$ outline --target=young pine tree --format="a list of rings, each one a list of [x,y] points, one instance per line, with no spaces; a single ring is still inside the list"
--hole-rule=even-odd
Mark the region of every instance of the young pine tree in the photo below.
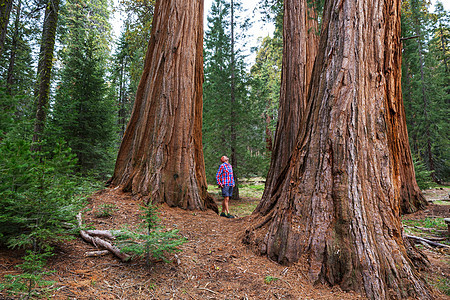
[[[448,73],[445,69],[445,57],[441,49],[447,45],[442,43],[446,38],[440,34],[445,32],[445,19],[444,14],[431,14],[427,3],[420,0],[411,0],[403,3],[402,24],[403,47],[402,82],[404,100],[411,150],[419,165],[422,161],[431,175],[434,181],[439,182],[448,180],[449,168],[448,163],[448,123],[446,119],[449,103],[445,80],[448,80]],[[433,23],[433,18],[437,20]]]
[[[112,56],[111,79],[113,93],[117,103],[118,111],[118,123],[119,137],[122,137],[126,128],[134,102],[134,98],[136,93],[136,86],[133,81],[131,75],[131,66],[134,58],[133,57],[129,42],[127,40],[123,31],[117,42],[116,51]]]
[[[107,1],[91,1],[82,6],[76,1],[67,1],[67,33],[63,40],[65,44],[62,55],[62,66],[53,109],[53,123],[56,127],[58,134],[64,138],[77,157],[78,161],[78,170],[84,173],[92,172],[99,175],[107,175],[112,168],[113,156],[112,149],[115,139],[116,112],[113,98],[108,96],[105,74],[107,59],[107,41],[110,31],[108,22]]]
[[[263,175],[260,161],[264,160],[264,128],[260,106],[250,101],[249,94],[248,74],[246,70],[245,57],[239,49],[245,45],[245,34],[249,25],[248,20],[242,18],[243,7],[239,1],[228,2],[223,0],[217,0],[213,2],[208,20],[208,28],[205,35],[205,45],[204,49],[205,65],[203,132],[203,139],[206,171],[209,182],[215,182],[215,176],[219,162],[219,158],[223,155],[229,155],[236,175],[242,176]],[[238,193],[233,196],[238,198]],[[233,10],[233,18],[230,17]]]

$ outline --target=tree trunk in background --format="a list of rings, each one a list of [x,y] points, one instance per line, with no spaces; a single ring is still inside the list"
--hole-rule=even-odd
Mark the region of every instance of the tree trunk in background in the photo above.
[[[234,4],[233,0],[229,3],[231,4],[230,10],[231,16],[231,20],[230,24],[231,30],[231,93],[230,106],[231,110],[230,123],[230,130],[231,134],[230,138],[231,150],[231,164],[233,167],[233,173],[235,182],[235,186],[233,190],[232,199],[238,199],[240,198],[239,194],[238,179],[237,173],[238,165],[236,149],[237,148],[236,141],[236,121],[237,115],[236,110],[235,87],[235,51],[234,28]]]
[[[120,62],[119,88],[119,100],[118,121],[120,137],[123,137],[126,128],[127,110],[127,97],[125,80],[125,69],[127,66],[127,58],[123,57]]]
[[[319,48],[314,69],[305,125],[300,130],[289,166],[277,180],[272,196],[276,204],[266,216],[253,216],[254,226],[247,230],[244,241],[257,244],[261,252],[279,263],[288,264],[299,261],[306,266],[310,281],[338,285],[345,290],[353,290],[363,293],[370,299],[382,299],[405,298],[427,299],[432,298],[430,289],[415,269],[409,257],[404,243],[400,212],[400,180],[398,162],[402,161],[402,156],[399,137],[407,138],[400,133],[404,117],[400,91],[400,0],[343,0],[326,2]]]
[[[45,13],[41,42],[38,66],[37,81],[38,86],[35,94],[36,100],[36,118],[34,128],[33,143],[40,141],[44,127],[48,108],[51,73],[53,62],[53,53],[54,49],[57,23],[60,0],[51,0],[53,1],[48,1]],[[35,145],[32,150],[38,150]]]
[[[187,209],[205,209],[216,204],[207,195],[207,190],[202,144],[202,93],[203,71],[203,1],[193,0],[160,0],[156,2],[151,35],[142,76],[138,88],[134,108],[120,147],[112,180],[113,185],[122,186],[123,190],[138,194],[155,203],[162,203]]]
[[[7,79],[6,84],[8,93],[12,96],[12,89],[14,82],[14,73],[15,61],[17,53],[17,48],[19,33],[20,20],[21,12],[21,0],[19,0],[16,6],[16,18],[14,24],[14,32],[12,37],[11,46],[11,50],[8,69],[7,75]]]
[[[396,172],[400,177],[401,186],[400,187],[400,196],[401,210],[402,214],[412,213],[425,208],[428,204],[421,191],[417,183],[415,176],[415,172],[413,164],[406,123],[406,116],[404,112],[402,93],[401,94],[400,86],[396,87],[399,91],[395,92],[399,94],[398,98],[397,107],[392,108],[394,111],[399,112],[399,119],[393,120],[399,124],[393,123],[392,127],[396,128],[398,136],[396,145],[393,145],[394,149],[398,147],[398,151],[401,155],[400,159],[395,166],[396,168]],[[404,76],[406,87],[405,97],[412,99],[410,79],[409,68],[407,67]],[[414,142],[418,139],[414,136],[412,137],[413,145],[418,144]],[[413,117],[411,124],[414,128],[415,122]],[[402,54],[398,53],[396,59]],[[415,153],[419,150],[415,149]],[[412,100],[407,103],[412,103]]]
[[[13,0],[0,0],[0,56],[2,53],[4,44],[6,37],[9,20],[10,14],[12,8]]]
[[[272,195],[278,178],[282,173],[288,162],[295,144],[298,133],[302,125],[302,119],[306,112],[307,100],[314,62],[317,52],[318,42],[319,38],[317,34],[318,29],[317,16],[314,7],[310,7],[306,0],[286,0],[284,3],[283,38],[284,45],[283,50],[282,72],[279,114],[273,149],[271,162],[262,199],[255,212],[265,215],[272,209],[276,202]]]

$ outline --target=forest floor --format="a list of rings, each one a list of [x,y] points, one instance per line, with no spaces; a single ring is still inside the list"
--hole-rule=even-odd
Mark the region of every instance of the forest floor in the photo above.
[[[249,224],[249,214],[257,204],[259,198],[251,195],[238,201],[231,200],[230,210],[239,216],[233,220],[221,217],[211,211],[188,211],[163,205],[159,207],[161,223],[167,230],[178,229],[180,234],[188,239],[177,256],[171,255],[172,262],[154,261],[147,265],[144,259],[138,259],[127,262],[122,262],[111,254],[98,257],[86,257],[85,252],[97,250],[94,246],[86,243],[80,237],[62,244],[57,247],[55,256],[48,261],[47,268],[55,272],[45,278],[55,281],[54,290],[50,293],[52,299],[343,299],[348,300],[365,298],[355,293],[342,291],[339,287],[311,285],[306,279],[302,265],[283,266],[258,255],[239,241],[241,234]],[[128,194],[112,189],[105,189],[90,196],[87,209],[83,215],[83,223],[98,229],[119,229],[126,225],[135,229],[142,221],[139,216],[142,203]],[[431,263],[429,270],[421,273],[435,286],[444,285],[441,289],[449,289],[450,277],[450,260],[448,254],[423,246],[424,251]],[[444,201],[438,204],[431,204],[426,210],[404,217],[406,222],[420,222],[427,219],[450,217],[450,202]],[[16,265],[21,262],[22,253],[0,248],[0,278],[7,274],[18,274]],[[450,188],[446,188],[425,192],[426,198],[441,200],[449,197]],[[99,213],[106,208],[112,208],[108,217],[98,217]],[[450,299],[436,290],[436,299]],[[0,299],[13,299],[4,292],[0,292]],[[409,228],[421,227],[412,223],[408,223]],[[221,201],[217,196],[217,204]]]

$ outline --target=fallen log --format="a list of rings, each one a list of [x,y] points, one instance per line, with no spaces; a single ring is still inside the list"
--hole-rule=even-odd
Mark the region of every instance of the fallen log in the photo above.
[[[112,253],[108,250],[100,250],[98,251],[93,251],[85,252],[85,256],[88,257],[96,257],[106,255]]]
[[[92,244],[97,247],[102,247],[106,249],[112,253],[123,261],[128,261],[130,258],[130,256],[124,253],[121,253],[119,248],[118,248],[114,246],[110,243],[101,239],[98,237],[94,237],[88,234],[89,233],[85,230],[80,230],[80,234],[83,239],[87,242]],[[82,226],[81,211],[77,216],[78,224],[81,229]]]
[[[86,233],[92,236],[102,237],[105,238],[109,239],[114,240],[115,238],[109,230],[85,230]]]
[[[443,241],[445,241],[449,239],[445,237],[427,237],[428,240],[436,242]]]
[[[408,235],[404,235],[408,238],[416,240],[422,242],[424,242],[430,245],[430,246],[442,248],[450,248],[450,246],[443,244],[434,242],[424,238]]]

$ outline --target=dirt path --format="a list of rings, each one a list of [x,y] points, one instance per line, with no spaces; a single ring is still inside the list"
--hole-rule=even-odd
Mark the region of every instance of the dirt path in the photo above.
[[[162,222],[167,229],[177,229],[190,241],[181,247],[183,251],[177,254],[178,258],[169,264],[158,262],[148,267],[144,261],[135,261],[128,263],[122,263],[110,255],[102,257],[83,257],[85,251],[95,249],[79,239],[71,242],[59,250],[60,254],[49,268],[57,270],[55,278],[61,286],[53,299],[222,299],[362,299],[355,294],[342,292],[338,288],[314,287],[307,283],[298,267],[287,268],[256,255],[239,242],[237,233],[246,226],[246,218],[229,219],[217,216],[213,211],[195,212],[163,206],[159,209]],[[117,228],[126,223],[136,227],[140,221],[138,215],[140,203],[126,194],[116,191],[107,190],[93,196],[90,205],[93,210],[84,215],[85,223],[94,225],[96,229],[106,229]],[[115,204],[119,210],[109,219],[96,218],[93,213],[99,206],[106,203]],[[279,279],[267,284],[265,280],[269,276]]]
[[[190,241],[181,247],[182,251],[175,256],[172,263],[154,262],[149,266],[142,260],[123,263],[111,255],[99,257],[85,257],[83,253],[97,249],[78,238],[61,245],[57,250],[57,254],[49,263],[48,269],[57,271],[49,278],[56,281],[57,290],[53,295],[53,299],[345,299],[364,299],[355,293],[346,293],[336,287],[332,289],[326,286],[313,286],[308,283],[300,266],[284,267],[256,254],[243,245],[237,234],[248,226],[248,218],[227,219],[216,215],[213,211],[195,212],[162,206],[159,210],[162,223],[167,229],[177,229]],[[127,194],[108,189],[93,195],[88,206],[90,210],[84,213],[83,220],[97,229],[118,229],[125,224],[135,228],[141,221],[139,217],[139,208],[142,203]],[[20,253],[0,249],[0,257],[3,261],[0,275],[18,272],[14,267],[20,257]],[[114,204],[118,210],[113,212],[113,216],[108,218],[97,218],[94,213],[106,204]]]

